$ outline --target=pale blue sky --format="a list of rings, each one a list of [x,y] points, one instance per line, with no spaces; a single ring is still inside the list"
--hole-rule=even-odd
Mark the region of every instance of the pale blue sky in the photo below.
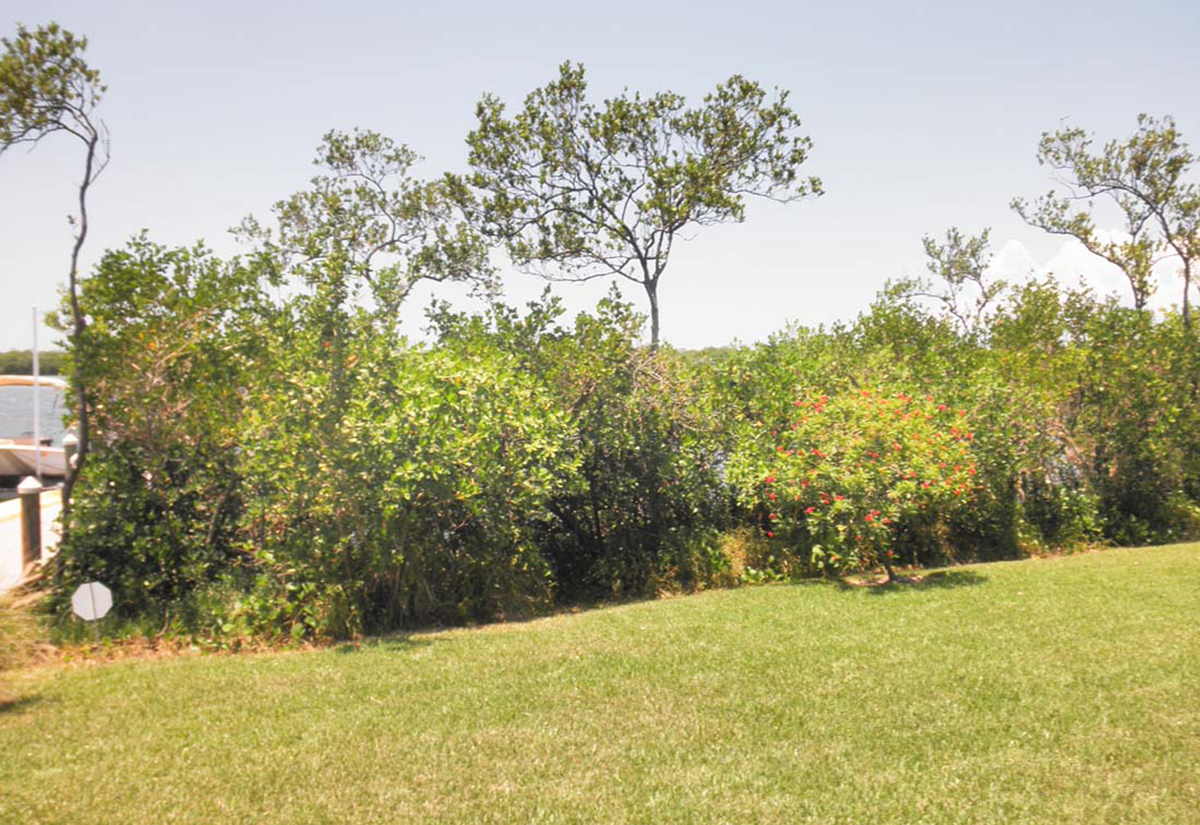
[[[978,3],[554,3],[76,2],[6,0],[0,15],[3,34],[53,20],[90,38],[88,57],[111,88],[100,112],[112,132],[113,160],[92,197],[93,231],[83,257],[89,263],[145,226],[160,243],[189,244],[201,237],[222,254],[238,250],[225,231],[249,212],[265,216],[271,203],[305,185],[313,150],[325,130],[358,126],[377,130],[411,146],[428,160],[419,169],[429,176],[463,167],[475,103],[485,90],[516,104],[567,59],[585,62],[594,93],[605,96],[625,86],[646,91],[670,89],[695,98],[734,72],[788,90],[816,146],[806,173],[822,176],[829,194],[813,203],[755,205],[743,225],[708,228],[677,249],[661,286],[664,336],[678,346],[693,347],[759,339],[792,320],[810,324],[850,318],[865,307],[886,278],[923,271],[920,237],[956,224],[971,232],[991,225],[999,269],[1009,276],[1048,266],[1073,279],[1078,272],[1103,289],[1122,283],[1061,241],[1025,228],[1006,206],[1013,196],[1043,192],[1050,183],[1033,158],[1039,134],[1065,118],[1106,138],[1127,135],[1138,112],[1174,115],[1184,134],[1200,149],[1200,5],[1194,2]],[[70,208],[81,155],[62,136],[29,153],[13,152],[0,159],[0,349],[28,346],[30,304],[50,307],[65,276],[71,234],[63,218]],[[591,307],[604,285],[557,287],[572,309]],[[510,300],[523,301],[543,288],[535,278],[513,272],[505,280]],[[416,332],[430,291],[415,296],[406,314]],[[1166,281],[1161,302],[1179,300],[1174,281]]]

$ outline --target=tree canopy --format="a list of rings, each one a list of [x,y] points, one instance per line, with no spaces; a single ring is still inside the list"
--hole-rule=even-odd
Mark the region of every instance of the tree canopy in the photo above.
[[[339,304],[358,297],[369,299],[379,317],[392,318],[417,281],[469,281],[485,292],[493,288],[486,247],[479,235],[459,216],[447,181],[419,181],[409,173],[420,157],[409,148],[373,131],[357,130],[348,133],[330,130],[324,137],[313,162],[320,170],[308,188],[278,202],[273,209],[277,225],[272,229],[249,217],[237,231],[257,246],[258,257],[279,280],[293,279],[314,290],[323,290]]]
[[[1200,256],[1200,186],[1185,179],[1196,160],[1169,115],[1160,119],[1143,114],[1137,117],[1137,128],[1128,139],[1109,141],[1097,152],[1092,149],[1094,138],[1082,129],[1073,126],[1042,135],[1037,155],[1039,163],[1051,168],[1068,193],[1060,195],[1055,189],[1031,203],[1021,198],[1014,199],[1011,206],[1028,223],[1051,233],[1075,237],[1091,252],[1118,266],[1129,280],[1135,306],[1143,309],[1155,290],[1152,271],[1159,261],[1170,258],[1177,260],[1183,284],[1182,301],[1184,324],[1191,329],[1190,294]],[[1123,237],[1105,239],[1097,230],[1093,213],[1096,199],[1105,199],[1116,205],[1124,219]]]
[[[823,193],[820,179],[798,175],[812,148],[811,138],[797,133],[801,118],[788,106],[788,91],[777,90],[773,98],[757,83],[735,75],[717,87],[692,108],[681,95],[667,91],[645,96],[627,91],[598,104],[589,101],[583,65],[562,63],[558,78],[531,93],[515,116],[507,117],[503,101],[486,95],[477,107],[478,126],[467,138],[473,172],[465,180],[483,196],[473,205],[486,234],[502,239],[517,266],[552,280],[582,281],[614,275],[643,286],[649,302],[652,346],[660,337],[658,287],[676,240],[690,228],[744,219],[747,195],[787,202]]]

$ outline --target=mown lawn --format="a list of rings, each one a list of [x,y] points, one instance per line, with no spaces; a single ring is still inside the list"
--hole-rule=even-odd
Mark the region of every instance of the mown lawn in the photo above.
[[[427,634],[350,648],[272,655],[214,656],[53,667],[22,677],[23,698],[0,711],[0,822],[25,823],[771,822],[870,823],[1197,823],[1200,809],[1200,544],[955,569],[918,584],[870,590],[821,584],[743,589],[605,609],[525,623]]]

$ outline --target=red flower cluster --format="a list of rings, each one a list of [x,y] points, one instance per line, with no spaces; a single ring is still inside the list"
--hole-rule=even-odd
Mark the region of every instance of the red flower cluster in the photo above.
[[[978,474],[968,446],[972,434],[936,415],[950,408],[931,397],[863,390],[841,395],[810,394],[794,399],[794,408],[822,414],[820,420],[798,412],[793,420],[781,423],[762,482],[771,489],[759,488],[772,538],[782,539],[801,551],[818,545],[840,565],[867,564],[876,559],[892,556],[896,529],[916,518],[922,525],[948,511],[978,488],[971,477]],[[910,526],[904,535],[914,535]]]

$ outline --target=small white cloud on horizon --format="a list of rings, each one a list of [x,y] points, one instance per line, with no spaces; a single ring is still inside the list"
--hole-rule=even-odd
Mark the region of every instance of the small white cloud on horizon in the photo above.
[[[1038,269],[1037,261],[1031,251],[1020,240],[1010,239],[1000,249],[993,258],[987,270],[989,276],[1010,281],[1022,281],[1028,278],[1032,272]]]
[[[1076,286],[1081,282],[1101,295],[1115,294],[1123,305],[1132,306],[1132,295],[1128,280],[1117,266],[1090,252],[1081,242],[1074,238],[1065,238],[1056,250],[1042,262],[1024,243],[1016,239],[1007,240],[993,258],[987,270],[990,277],[1004,279],[1012,283],[1023,283],[1032,278],[1054,277],[1059,283],[1068,286]],[[1154,271],[1158,282],[1156,291],[1149,300],[1149,307],[1156,309],[1166,308],[1180,303],[1182,298],[1182,283],[1178,276],[1178,268],[1175,260],[1169,259],[1160,262]],[[1096,233],[1102,241],[1119,240],[1129,237],[1118,230],[1100,230]]]

